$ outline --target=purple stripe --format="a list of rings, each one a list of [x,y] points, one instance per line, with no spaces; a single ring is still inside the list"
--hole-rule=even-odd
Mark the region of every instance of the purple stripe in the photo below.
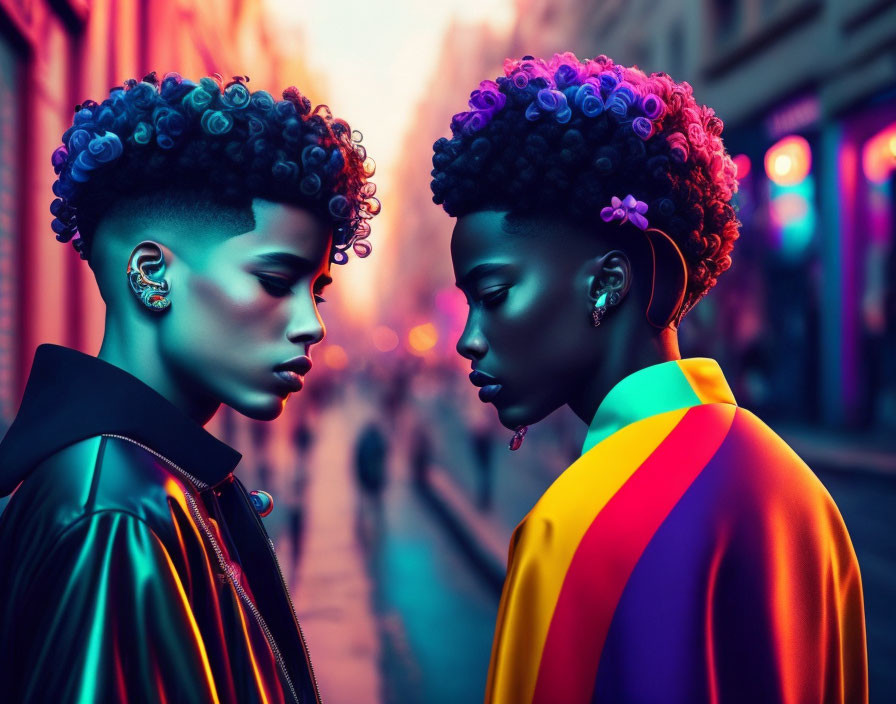
[[[616,610],[601,657],[592,702],[654,702],[696,704],[710,701],[705,621],[709,571],[716,545],[732,516],[743,509],[739,500],[745,488],[756,481],[749,469],[763,443],[777,437],[758,434],[756,422],[745,422],[744,412],[739,408],[725,441],[651,539],[628,582]],[[765,623],[757,622],[763,609],[751,609],[750,623],[743,623],[737,605],[770,597],[762,593],[761,578],[752,583],[742,582],[734,592],[726,590],[725,599],[731,599],[732,608],[714,614],[714,633],[727,633],[724,658],[716,661],[716,672],[722,671],[727,681],[753,677],[756,673],[777,671],[770,643],[757,641],[755,634],[770,632]],[[755,689],[744,681],[744,701],[754,701]],[[746,550],[761,550],[761,544]]]

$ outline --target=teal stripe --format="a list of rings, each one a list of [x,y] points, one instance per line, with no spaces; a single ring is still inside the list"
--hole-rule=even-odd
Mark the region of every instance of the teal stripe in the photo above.
[[[611,389],[600,405],[588,430],[582,450],[584,454],[608,437],[627,425],[642,419],[670,411],[700,405],[701,401],[677,362],[673,360],[644,368],[626,377]]]

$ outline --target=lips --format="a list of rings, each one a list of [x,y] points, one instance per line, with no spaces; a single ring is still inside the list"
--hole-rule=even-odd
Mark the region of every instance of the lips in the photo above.
[[[295,371],[291,370],[280,370],[275,372],[275,375],[292,391],[299,391],[302,389],[304,381],[303,376]]]
[[[479,393],[479,397],[482,402],[487,403],[493,400],[501,391],[503,387],[494,377],[478,370],[474,370],[469,376],[471,382],[476,386],[480,387]]]
[[[290,391],[299,391],[303,387],[304,379],[304,375],[311,369],[312,365],[310,358],[304,355],[277,366],[274,371],[275,376],[285,384]]]

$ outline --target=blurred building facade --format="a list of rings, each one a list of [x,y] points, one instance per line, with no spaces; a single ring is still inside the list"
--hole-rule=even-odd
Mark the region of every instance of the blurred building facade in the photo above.
[[[607,0],[598,4],[581,0],[518,0],[516,25],[507,41],[474,53],[456,33],[446,47],[446,66],[463,61],[465,70],[440,76],[439,105],[454,96],[439,112],[435,103],[421,107],[415,132],[419,146],[447,133],[451,114],[464,108],[466,95],[484,78],[498,76],[503,56],[546,55],[571,50],[581,57],[601,54],[691,83],[698,101],[712,106],[725,122],[725,143],[738,164],[741,187],[736,200],[743,226],[732,266],[713,291],[687,318],[681,329],[683,354],[707,354],[720,359],[741,403],[779,421],[877,429],[896,428],[896,375],[888,361],[896,356],[896,258],[893,248],[896,158],[896,4],[886,0]],[[403,243],[423,231],[444,254],[408,253],[427,275],[409,300],[422,311],[434,309],[434,282],[450,282],[445,215],[430,204],[423,159],[409,146],[418,173],[408,172],[401,202],[393,204],[415,229],[394,233]]]
[[[36,345],[52,341],[96,354],[102,337],[104,308],[90,272],[71,247],[57,244],[49,227],[54,174],[49,160],[71,120],[74,106],[88,98],[103,100],[111,87],[131,77],[140,78],[155,69],[160,75],[172,70],[194,79],[217,72],[224,76],[249,74],[252,88],[266,88],[276,95],[287,85],[299,85],[306,94],[315,92],[314,81],[302,67],[298,42],[287,57],[273,50],[261,0],[0,0],[0,432],[15,413]]]

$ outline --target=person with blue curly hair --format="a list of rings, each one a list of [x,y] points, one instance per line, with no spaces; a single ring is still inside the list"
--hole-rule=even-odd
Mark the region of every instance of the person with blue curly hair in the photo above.
[[[350,126],[290,87],[279,101],[264,90],[249,91],[247,78],[186,80],[174,72],[158,80],[155,73],[113,89],[105,101],[81,103],[51,160],[57,174],[51,211],[57,240],[71,243],[93,272],[106,307],[104,338],[97,358],[55,344],[38,347],[18,415],[0,446],[0,495],[13,494],[0,520],[0,676],[8,701],[137,702],[320,702],[305,641],[262,518],[272,510],[273,498],[264,491],[248,491],[234,473],[241,455],[203,429],[222,403],[255,420],[278,418],[289,395],[299,391],[312,364],[309,350],[325,336],[318,307],[335,265],[369,254],[370,219],[381,209],[372,183],[373,165]]]
[[[529,426],[566,405],[588,426],[580,457],[556,479],[514,531],[495,633],[485,699],[487,704],[681,703],[862,703],[869,698],[861,576],[855,552],[838,509],[820,481],[779,436],[753,414],[737,405],[718,362],[710,358],[680,357],[678,325],[731,265],[738,224],[731,200],[737,187],[734,166],[721,140],[723,124],[712,108],[697,104],[689,84],[615,63],[605,55],[583,61],[569,53],[545,60],[530,56],[505,62],[505,75],[482,83],[470,96],[470,109],[453,117],[450,134],[433,145],[433,199],[457,219],[450,245],[456,280],[470,307],[456,350],[470,362],[481,402],[493,404],[503,425],[514,431],[509,449],[519,450]]]

